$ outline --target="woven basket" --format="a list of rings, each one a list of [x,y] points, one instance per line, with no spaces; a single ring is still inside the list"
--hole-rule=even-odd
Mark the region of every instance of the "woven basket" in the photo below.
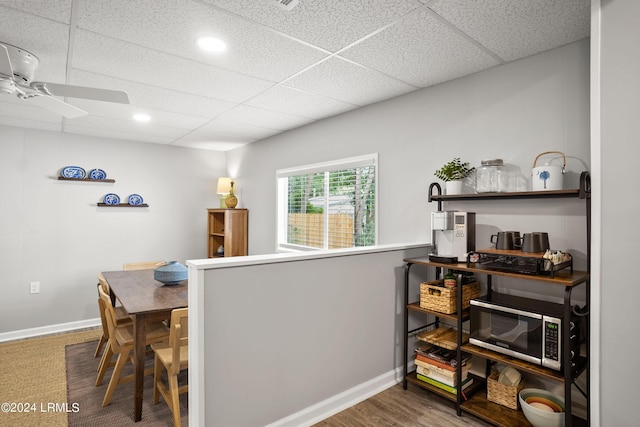
[[[457,287],[453,288],[449,288],[442,286],[437,286],[443,284],[443,280],[428,282],[424,282],[420,284],[420,307],[426,309],[437,311],[447,314],[451,314],[457,312]],[[478,297],[480,294],[480,286],[479,282],[473,282],[462,286],[462,303],[463,309],[469,308],[471,299]]]
[[[523,377],[518,385],[519,386],[510,386],[498,382],[499,372],[495,371],[488,377],[487,384],[487,399],[490,401],[514,410],[519,410],[519,401],[518,397],[519,393],[525,386],[525,381]]]

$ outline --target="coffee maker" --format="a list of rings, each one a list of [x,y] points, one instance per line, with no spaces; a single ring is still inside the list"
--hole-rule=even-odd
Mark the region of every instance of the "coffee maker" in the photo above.
[[[475,238],[476,228],[475,213],[471,212],[447,211],[437,211],[431,213],[431,225],[433,240],[435,247],[435,253],[429,256],[429,259],[440,262],[449,262],[454,263],[467,261],[467,253],[475,250]]]

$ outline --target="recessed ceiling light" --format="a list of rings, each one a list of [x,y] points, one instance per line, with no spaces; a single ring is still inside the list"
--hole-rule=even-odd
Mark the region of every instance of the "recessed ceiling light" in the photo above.
[[[137,113],[139,114],[134,114],[133,117],[134,120],[140,122],[148,122],[152,119],[151,118],[149,115],[142,113]]]
[[[226,43],[218,38],[210,37],[201,37],[197,39],[197,45],[203,50],[210,52],[220,52],[226,50]]]

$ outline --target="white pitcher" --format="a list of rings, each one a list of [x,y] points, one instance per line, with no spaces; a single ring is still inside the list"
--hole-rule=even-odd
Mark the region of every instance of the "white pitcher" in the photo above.
[[[565,172],[566,162],[566,158],[564,153],[557,151],[548,151],[540,154],[535,158],[531,174],[532,191],[563,190],[563,176]],[[563,166],[546,164],[542,166],[536,166],[537,161],[541,156],[554,153],[559,154],[563,157]]]

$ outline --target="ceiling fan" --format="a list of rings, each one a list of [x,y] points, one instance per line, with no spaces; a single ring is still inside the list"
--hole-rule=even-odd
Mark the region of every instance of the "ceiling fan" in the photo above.
[[[21,48],[5,43],[0,41],[0,94],[15,95],[21,100],[48,110],[68,118],[77,118],[88,114],[87,112],[60,100],[56,96],[87,99],[110,102],[129,104],[127,92],[69,85],[33,81],[34,74],[39,64],[39,59],[31,53]]]

